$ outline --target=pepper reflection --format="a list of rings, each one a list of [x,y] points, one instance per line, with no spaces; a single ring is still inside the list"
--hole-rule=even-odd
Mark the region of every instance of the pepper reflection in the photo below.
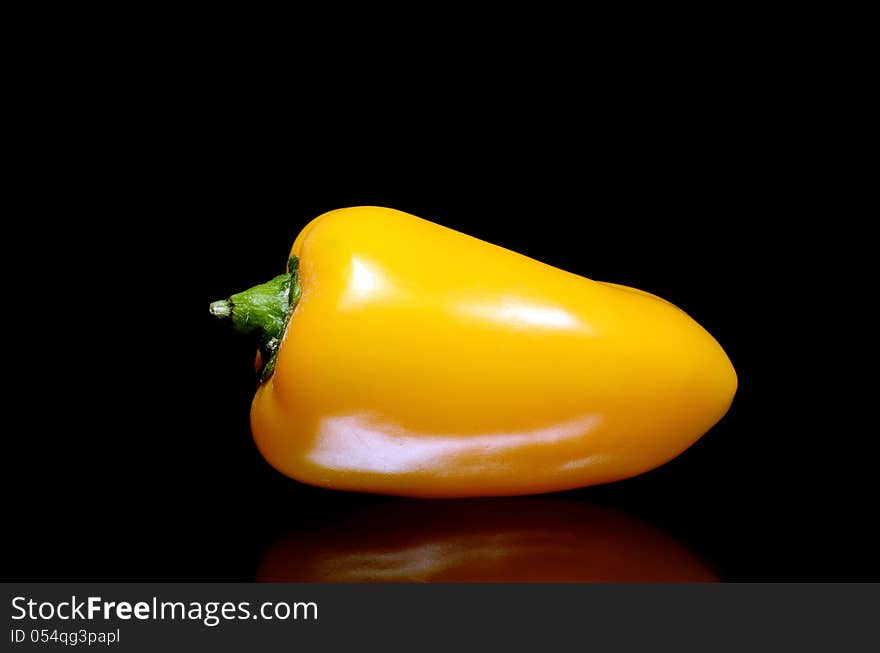
[[[566,499],[510,498],[436,501],[394,500],[377,504],[315,527],[295,529],[282,535],[266,549],[259,566],[255,580],[267,582],[710,582],[719,580],[709,567],[677,540],[660,529],[619,510]]]

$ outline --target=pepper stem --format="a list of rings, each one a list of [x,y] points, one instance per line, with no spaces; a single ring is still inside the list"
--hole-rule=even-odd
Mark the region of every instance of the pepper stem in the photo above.
[[[232,308],[231,302],[227,300],[218,300],[210,304],[210,313],[215,316],[222,319],[231,316]]]
[[[210,313],[221,320],[228,321],[235,330],[257,338],[263,364],[258,377],[261,383],[270,377],[273,371],[279,348],[292,313],[301,295],[299,279],[298,257],[294,256],[289,259],[288,272],[277,276],[269,281],[210,304]]]

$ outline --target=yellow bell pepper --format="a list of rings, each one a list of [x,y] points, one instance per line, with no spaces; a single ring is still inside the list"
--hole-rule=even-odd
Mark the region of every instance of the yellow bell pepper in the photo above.
[[[310,221],[293,243],[290,271],[263,285],[211,304],[211,312],[260,337],[263,369],[251,412],[252,429],[259,450],[270,464],[293,479],[329,488],[422,497],[513,495],[556,491],[623,479],[657,467],[689,447],[727,412],[737,387],[737,377],[727,355],[711,335],[679,308],[649,293],[619,285],[586,279],[405,213],[380,207],[356,207],[329,212]]]

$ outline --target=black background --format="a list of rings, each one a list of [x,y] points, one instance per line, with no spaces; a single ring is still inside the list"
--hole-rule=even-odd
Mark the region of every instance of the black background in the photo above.
[[[879,579],[871,457],[873,432],[853,417],[868,393],[842,366],[855,360],[861,335],[845,266],[860,235],[824,168],[823,142],[786,79],[771,67],[759,75],[734,58],[624,59],[618,51],[615,65],[557,74],[518,61],[502,70],[488,66],[467,79],[414,75],[385,87],[352,60],[345,80],[329,75],[330,93],[306,89],[299,70],[255,76],[253,68],[165,64],[155,76],[152,61],[135,59],[118,68],[73,65],[55,57],[24,99],[18,133],[25,142],[11,180],[22,200],[13,211],[18,229],[6,239],[8,295],[30,308],[9,311],[16,331],[8,354],[21,372],[9,411],[4,577],[19,580],[251,580],[264,549],[281,533],[311,528],[390,500],[309,488],[279,475],[262,460],[250,437],[248,415],[253,389],[253,346],[211,321],[207,303],[278,274],[296,234],[313,217],[334,208],[367,203],[398,208],[585,276],[634,286],[660,295],[685,309],[721,342],[738,371],[740,388],[730,413],[692,448],[668,465],[632,480],[565,493],[567,499],[616,507],[670,532],[727,579]]]

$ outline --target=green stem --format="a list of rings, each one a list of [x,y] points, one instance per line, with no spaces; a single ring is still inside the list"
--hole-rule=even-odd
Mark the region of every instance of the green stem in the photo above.
[[[229,321],[233,328],[243,334],[252,335],[257,338],[263,364],[259,374],[259,382],[264,382],[273,373],[279,349],[291,315],[301,295],[301,289],[299,279],[298,258],[294,256],[289,259],[289,271],[274,278],[269,281],[210,304],[210,313],[221,320]]]

